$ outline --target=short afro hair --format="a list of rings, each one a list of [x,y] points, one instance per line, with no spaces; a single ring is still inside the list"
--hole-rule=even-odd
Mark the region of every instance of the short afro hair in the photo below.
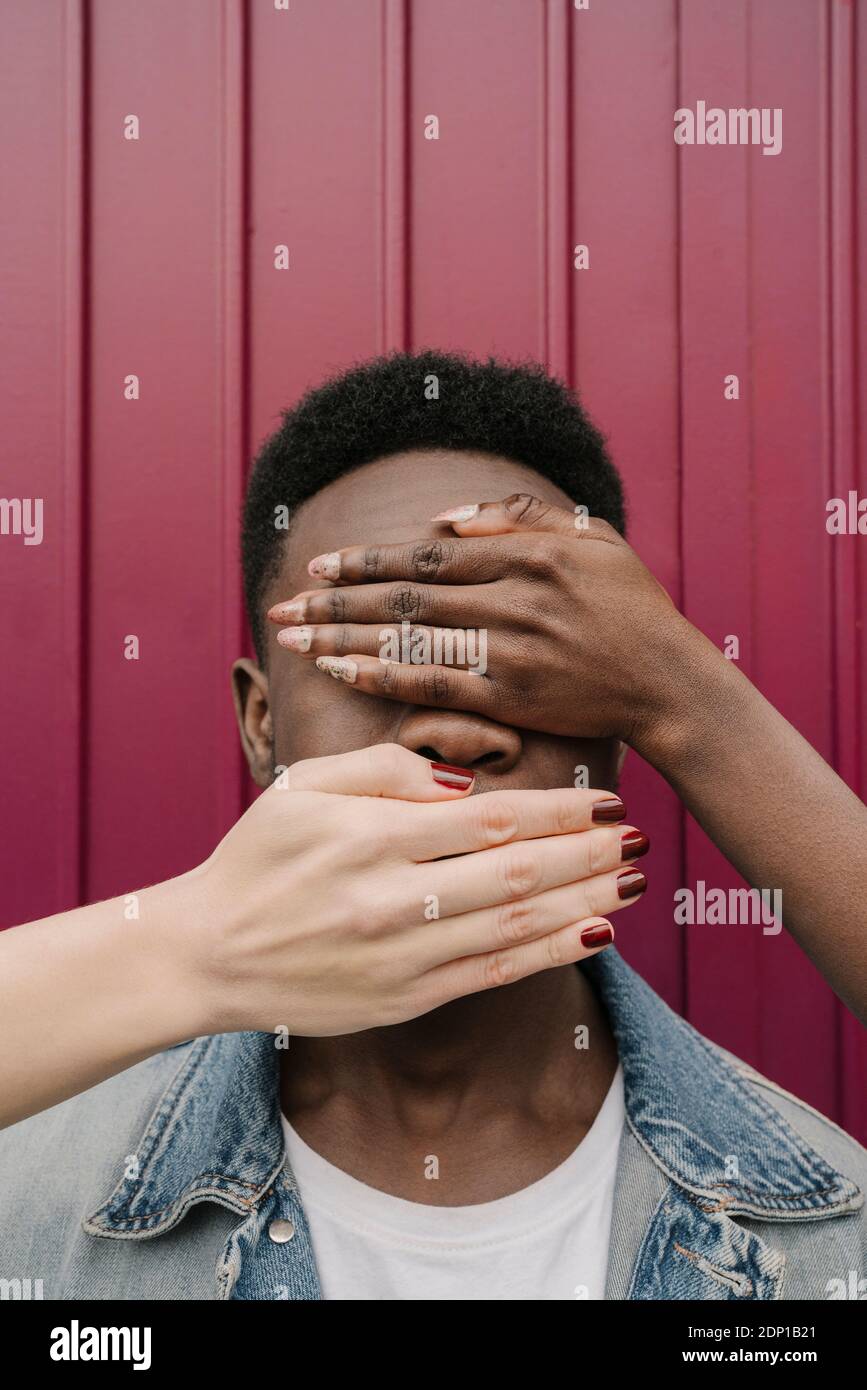
[[[298,508],[321,489],[352,470],[389,455],[416,449],[479,450],[527,465],[560,487],[568,496],[625,534],[625,506],[620,478],[607,453],[603,437],[589,419],[576,394],[537,363],[473,359],[466,355],[429,349],[411,353],[398,352],[357,364],[306,393],[293,408],[282,411],[282,425],[264,442],[254,462],[244,502],[241,543],[245,601],[259,661],[265,653],[263,600],[266,589],[279,572],[287,529],[276,525],[278,515],[293,517]]]

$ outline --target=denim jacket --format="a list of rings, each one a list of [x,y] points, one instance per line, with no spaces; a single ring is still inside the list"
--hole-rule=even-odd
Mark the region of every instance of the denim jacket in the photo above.
[[[0,1132],[0,1296],[57,1299],[320,1299],[321,1293],[305,1210],[287,1161],[279,1117],[278,1053],[272,1034],[244,1033],[202,1038],[179,1045],[51,1109]],[[615,1300],[763,1300],[867,1297],[863,1190],[867,1187],[867,1152],[829,1121],[697,1034],[610,949],[582,964],[607,1009],[622,1062],[627,1116],[618,1159],[605,1298]]]

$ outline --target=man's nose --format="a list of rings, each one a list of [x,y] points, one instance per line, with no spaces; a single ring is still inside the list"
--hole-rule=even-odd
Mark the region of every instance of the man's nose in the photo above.
[[[515,766],[522,752],[522,740],[518,730],[475,714],[463,712],[417,709],[407,713],[396,735],[396,742],[432,760],[477,770],[484,768],[492,775],[505,774]]]

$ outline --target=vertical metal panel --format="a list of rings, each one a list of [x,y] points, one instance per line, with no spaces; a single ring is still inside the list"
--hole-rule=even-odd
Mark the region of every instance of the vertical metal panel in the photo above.
[[[221,500],[222,530],[215,568],[221,623],[217,637],[219,656],[217,699],[225,690],[231,665],[244,647],[245,625],[238,559],[238,527],[243,496],[249,420],[247,344],[248,294],[247,234],[248,186],[247,176],[248,68],[246,0],[220,0],[217,60],[219,91],[217,234],[216,287],[219,360],[216,402],[220,413],[216,463]],[[219,826],[233,824],[246,802],[246,766],[232,723],[219,718],[214,796]]]
[[[826,383],[829,379],[828,158],[826,5],[809,4],[793,8],[782,0],[749,9],[750,105],[784,109],[783,148],[779,156],[753,158],[749,280],[751,297],[754,569],[753,575],[754,663],[750,674],[765,695],[829,761],[834,757],[831,711],[833,600],[825,504],[831,493],[831,436]],[[756,986],[761,1003],[760,1066],[827,1113],[839,1106],[836,1002],[814,967],[786,934],[763,939]]]
[[[544,54],[543,101],[540,160],[544,170],[544,194],[543,198],[544,234],[542,239],[544,295],[542,305],[544,316],[544,360],[550,373],[568,382],[572,381],[574,338],[572,279],[569,233],[572,223],[573,173],[572,28],[572,12],[567,0],[556,0],[542,9]]]
[[[295,3],[286,11],[275,11],[272,4],[253,4],[250,9],[250,329],[251,451],[279,421],[279,411],[327,374],[381,350],[386,335],[385,317],[399,313],[399,294],[391,283],[387,310],[384,279],[400,250],[393,243],[387,268],[383,241],[384,127],[386,94],[383,61],[387,33],[391,63],[396,61],[394,25],[385,30],[382,0],[328,0],[327,4]],[[274,247],[289,246],[289,270],[274,269]]]
[[[409,41],[408,34],[408,0],[383,0],[382,30],[383,38],[382,68],[384,89],[382,142],[382,302],[381,347],[384,352],[408,350],[410,341],[409,260],[411,245],[411,233],[408,204],[408,159],[409,145],[408,80]]]
[[[91,136],[92,188],[90,283],[90,537],[88,586],[90,705],[88,750],[88,897],[100,897],[178,872],[205,857],[241,807],[237,755],[227,684],[228,657],[239,632],[234,544],[227,555],[229,520],[240,494],[243,385],[240,375],[240,162],[242,58],[239,5],[231,3],[114,0],[93,5]],[[140,400],[124,399],[124,382],[131,373],[140,377]],[[124,120],[130,114],[140,118],[140,139],[124,139]],[[125,660],[124,641],[133,634],[140,640],[140,659]]]
[[[849,231],[855,240],[853,260],[853,294],[855,350],[854,465],[858,497],[867,497],[867,333],[864,322],[867,299],[867,138],[867,83],[862,78],[867,69],[867,25],[862,14],[853,34],[847,29],[844,43],[851,42],[854,68],[851,106],[857,137],[853,153],[854,209],[855,226]],[[863,542],[854,549],[850,565],[854,589],[854,622],[847,630],[841,626],[837,648],[847,650],[852,664],[855,698],[852,716],[859,732],[855,769],[856,789],[862,800],[867,799],[867,635],[867,557]],[[867,1141],[867,1042],[863,1028],[848,1013],[843,1016],[843,1056],[846,1085],[842,1123],[863,1142]]]
[[[579,387],[628,482],[633,543],[714,642],[738,634],[743,669],[863,797],[867,786],[864,539],[824,535],[825,500],[867,487],[863,421],[867,376],[857,307],[867,301],[864,236],[867,130],[867,38],[853,6],[821,0],[610,0],[578,12],[569,0],[296,0],[283,12],[267,0],[49,0],[3,8],[0,109],[4,141],[4,461],[1,494],[45,497],[46,534],[40,548],[0,537],[4,677],[0,687],[0,756],[4,762],[3,922],[20,920],[176,872],[203,857],[241,807],[243,782],[228,697],[228,664],[242,642],[236,523],[245,461],[285,407],[326,374],[383,349],[430,344],[538,358]],[[673,889],[701,878],[723,887],[737,880],[657,776],[631,759],[624,782],[632,816],[652,832],[651,894],[618,935],[626,956],[699,1027],[860,1134],[867,1135],[865,1036],[792,943],[743,928],[674,928]],[[676,148],[673,109],[696,102],[784,107],[784,153],[767,158],[754,148]],[[123,400],[123,376],[141,375],[141,401]],[[741,401],[723,400],[722,377],[740,375]],[[573,270],[575,244],[590,245],[591,270]],[[141,661],[124,661],[123,638],[141,637]],[[141,140],[123,140],[122,120],[140,115]],[[428,114],[440,117],[439,141],[423,138]],[[279,244],[289,246],[289,270],[273,265]]]
[[[543,9],[520,0],[414,0],[410,37],[412,85],[410,96],[413,345],[464,349],[478,354],[545,358],[542,270],[544,238],[544,158],[541,145],[543,99]],[[439,140],[425,139],[425,118],[431,114],[439,118]]]
[[[672,136],[672,114],[676,104],[676,32],[672,0],[622,0],[570,13],[573,49],[573,201],[568,246],[589,246],[590,270],[570,270],[576,322],[573,379],[593,417],[608,435],[612,454],[623,474],[628,491],[631,541],[676,600],[680,591],[676,149]],[[681,855],[681,811],[672,790],[633,754],[627,758],[623,784],[631,818],[652,836],[651,893],[618,929],[618,947],[674,1007],[684,1008],[682,930],[673,925],[673,893],[684,882]]]
[[[867,171],[855,164],[859,142],[863,162],[866,142],[857,135],[867,129],[864,84],[860,84],[861,111],[859,124],[857,71],[864,72],[867,52],[862,52],[860,70],[857,66],[857,41],[854,6],[832,5],[829,14],[828,94],[829,98],[828,233],[831,325],[830,342],[831,486],[834,497],[847,497],[850,490],[867,497],[862,435],[858,434],[867,393],[861,381],[860,411],[858,369],[865,370],[860,356],[858,309],[865,301],[858,285],[858,192],[863,216]],[[857,535],[831,538],[834,594],[834,744],[836,769],[859,796],[867,794],[867,781],[862,762],[867,746],[864,736],[864,660],[863,615],[867,567],[863,563],[863,538]],[[847,1011],[838,1006],[840,1033],[841,1122],[853,1133],[867,1134],[867,1035]],[[865,28],[860,25],[860,42],[865,48]]]
[[[0,225],[3,288],[0,321],[3,415],[0,493],[5,499],[42,499],[44,533],[41,545],[25,545],[21,535],[0,535],[0,653],[0,761],[3,771],[3,820],[0,841],[0,926],[75,905],[81,896],[82,594],[83,390],[85,318],[82,278],[85,183],[85,98],[86,32],[83,0],[54,0],[42,6],[10,6],[3,13],[4,42],[0,46],[0,123],[3,145],[3,214]]]
[[[739,665],[754,677],[752,622],[752,362],[750,354],[749,221],[754,161],[770,162],[756,148],[685,145],[678,148],[680,199],[681,371],[683,439],[683,610],[720,649],[730,636],[740,641]],[[760,1027],[758,990],[743,983],[757,977],[763,940],[753,927],[697,925],[686,928],[687,1006],[695,1025],[742,1056],[757,1057]],[[680,75],[677,107],[695,109],[698,99],[723,108],[748,104],[748,0],[736,0],[719,30],[689,5],[680,5]],[[696,824],[687,823],[685,887],[694,888],[700,879],[710,887],[728,888],[741,882]],[[724,378],[733,373],[740,379],[740,400],[724,399]]]
[[[855,341],[855,474],[858,493],[861,498],[867,497],[867,329],[864,322],[867,299],[867,160],[867,139],[862,135],[867,129],[867,84],[862,77],[855,85],[853,101],[854,118],[858,134],[854,154],[854,197],[855,237],[853,303],[856,314],[854,325]],[[862,544],[855,549],[852,565],[855,587],[855,617],[853,629],[841,636],[841,645],[846,642],[852,658],[856,693],[855,717],[860,733],[857,766],[859,795],[867,799],[867,635],[864,630],[867,619],[867,552]],[[862,76],[867,70],[867,24],[862,22],[856,26],[854,38],[855,71]],[[867,1095],[867,1085],[861,1094]]]

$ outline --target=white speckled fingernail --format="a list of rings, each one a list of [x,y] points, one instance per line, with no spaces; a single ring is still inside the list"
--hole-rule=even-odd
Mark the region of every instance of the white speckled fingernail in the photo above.
[[[305,602],[293,600],[275,605],[268,612],[269,619],[276,622],[303,622],[305,615]]]
[[[335,678],[351,684],[355,683],[358,671],[357,663],[347,658],[338,658],[330,656],[321,656],[316,658],[316,666],[321,670],[329,674]]]
[[[478,504],[468,504],[451,509],[438,514],[431,519],[436,522],[463,522],[471,519],[478,513],[479,508]]]
[[[309,562],[308,573],[313,577],[332,581],[340,578],[341,559],[338,551],[317,556]]]
[[[308,652],[312,644],[313,631],[311,627],[302,626],[295,628],[288,627],[280,630],[277,634],[277,642],[285,648],[299,652]]]

